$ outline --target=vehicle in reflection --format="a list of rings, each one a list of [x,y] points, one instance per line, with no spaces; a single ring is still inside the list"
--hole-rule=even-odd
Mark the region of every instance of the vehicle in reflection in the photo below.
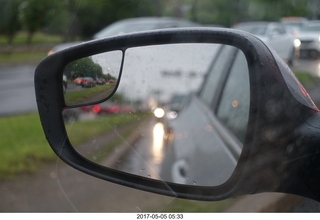
[[[198,27],[202,25],[183,19],[178,18],[162,17],[140,17],[138,18],[131,18],[118,21],[106,27],[94,35],[92,39],[99,39],[107,37],[119,35],[141,31],[160,29],[170,28],[187,27]]]
[[[83,82],[83,77],[78,77],[74,79],[75,86],[76,85],[82,86]]]
[[[67,90],[64,95],[66,104],[69,106],[80,104],[83,103],[88,103],[100,100],[102,97],[106,98],[113,92],[116,87],[118,80],[120,69],[122,57],[122,51],[113,51],[95,55],[90,57],[85,57],[81,59],[75,60],[71,62],[65,67],[63,71],[66,76],[68,80],[73,80],[76,86],[69,86]],[[107,83],[105,82],[111,80],[115,83]],[[96,86],[98,82],[98,86]]]
[[[91,106],[87,106],[85,107],[86,111],[91,111],[95,113],[96,114],[102,115],[109,114],[129,114],[134,112],[133,108],[131,106],[127,105],[121,105],[111,102],[106,102],[104,103]]]
[[[140,17],[134,18],[124,19],[113,23],[104,28],[93,36],[92,39],[99,39],[107,37],[125,34],[135,32],[148,30],[163,29],[169,28],[190,27],[200,27],[200,24],[183,19],[171,17]],[[48,51],[48,56],[54,53],[79,44],[82,42],[70,42],[57,45]]]
[[[66,109],[62,111],[63,120],[67,123],[72,122],[73,122],[79,119],[79,114],[81,113],[77,110],[71,109]]]
[[[200,91],[195,94],[193,93],[186,97],[184,102],[180,101],[175,109],[178,114],[176,118],[170,122],[170,132],[172,136],[169,141],[168,146],[169,155],[176,155],[169,159],[165,158],[166,162],[162,170],[167,169],[171,170],[171,177],[171,181],[191,185],[195,184],[204,185],[219,185],[225,182],[231,175],[237,163],[242,147],[247,128],[250,99],[248,65],[243,53],[238,49],[228,46],[223,46],[218,53],[216,58],[206,73],[206,78]],[[202,168],[210,166],[210,171]]]
[[[102,85],[106,84],[106,80],[103,78],[97,78],[95,81],[96,85]]]
[[[67,78],[64,74],[63,76],[63,93],[66,93],[68,86]]]
[[[96,86],[95,80],[93,78],[89,77],[84,77],[83,80],[83,82],[81,86],[85,88],[90,88]]]
[[[313,59],[319,58],[320,52],[320,22],[308,22],[307,24],[303,26],[300,30],[299,37],[301,42],[300,49],[301,55],[304,57],[314,58]]]
[[[82,42],[79,41],[75,42],[70,42],[59,44],[50,49],[47,54],[48,56],[54,53],[65,49],[81,43]]]
[[[172,136],[172,124],[175,119],[179,116],[179,112],[184,108],[184,106],[188,100],[190,95],[192,94],[173,94],[173,95],[168,103],[164,104],[164,114],[161,121],[163,123],[164,131],[164,136],[165,140],[170,140]]]
[[[105,82],[110,84],[111,83],[116,83],[118,81],[116,80],[110,79]]]
[[[283,24],[276,22],[245,22],[236,24],[233,28],[245,31],[250,33],[258,37],[277,52],[280,57],[290,65],[293,65],[294,60],[299,57],[299,44],[294,40],[297,40],[288,30]]]
[[[119,162],[111,166],[121,170],[125,167],[130,167],[131,172],[147,176],[158,179],[165,177],[167,181],[177,181],[175,177],[174,180],[171,175],[174,164],[174,162],[166,159],[172,157],[171,152],[166,150],[172,142],[168,141],[176,134],[170,131],[173,124],[183,110],[190,98],[192,94],[198,91],[204,81],[205,75],[209,68],[212,64],[215,56],[221,45],[213,44],[204,44],[200,46],[196,44],[174,44],[137,48],[131,48],[126,51],[126,58],[124,63],[122,75],[117,90],[110,100],[92,105],[87,105],[77,108],[79,113],[78,122],[70,124],[70,129],[67,129],[70,135],[80,127],[82,123],[90,123],[94,124],[98,127],[108,124],[108,117],[114,117],[121,121],[133,118],[135,128],[131,131],[126,131],[123,135],[122,131],[132,126],[131,122],[126,125],[110,125],[117,130],[105,131],[106,136],[111,135],[110,132],[122,137],[121,142],[134,146],[134,151],[129,150],[125,155],[115,152],[109,157],[117,157]],[[99,134],[90,138],[87,144],[98,143],[102,146],[109,145],[106,143],[100,143],[103,139]],[[92,153],[84,152],[84,156],[88,159],[102,157],[97,155],[102,152],[93,150]],[[163,156],[159,157],[152,151],[151,153],[152,146],[157,146],[157,152]],[[75,148],[80,151],[80,147],[77,141],[71,138],[71,142],[79,147]],[[203,163],[198,161],[199,166],[204,166],[208,162],[203,159]],[[137,154],[136,151],[146,152],[143,155]],[[201,183],[200,176],[197,176],[198,180],[193,181]],[[191,118],[198,118],[193,115],[187,121],[194,120]],[[66,128],[69,126],[69,122],[65,120]],[[99,164],[103,164],[105,160],[100,159]],[[132,139],[131,134],[138,132]],[[131,162],[140,160],[143,158],[143,162]],[[194,52],[198,51],[197,56],[190,52]],[[153,129],[156,133],[161,135],[153,135]],[[193,151],[188,152],[192,158]],[[170,56],[163,56],[163,54],[170,54]],[[170,165],[170,169],[163,168]],[[180,148],[177,143],[176,149]],[[144,173],[139,171],[144,169]],[[230,56],[228,53],[224,56]],[[192,172],[189,177],[192,178]]]
[[[279,21],[285,26],[286,26],[291,33],[296,39],[300,39],[299,37],[299,33],[301,29],[305,25],[310,21],[307,18],[303,17],[284,17]]]

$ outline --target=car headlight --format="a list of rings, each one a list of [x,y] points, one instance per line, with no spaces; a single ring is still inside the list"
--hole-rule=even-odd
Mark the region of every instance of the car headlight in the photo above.
[[[176,111],[171,111],[167,113],[168,120],[169,119],[173,119],[177,118],[178,114]]]
[[[295,39],[294,42],[294,47],[300,47],[301,43],[302,42],[298,39]]]
[[[53,49],[52,51],[51,49],[49,52],[48,50],[47,56],[48,56],[54,53]]]
[[[161,118],[164,116],[165,112],[162,108],[157,108],[154,110],[154,114],[156,116],[154,117]]]

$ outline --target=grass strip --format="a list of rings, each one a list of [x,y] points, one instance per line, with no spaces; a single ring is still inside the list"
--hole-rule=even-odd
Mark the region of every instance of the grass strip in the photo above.
[[[15,65],[28,63],[32,63],[36,64],[40,62],[42,59],[46,57],[46,52],[31,52],[29,53],[20,53],[4,54],[0,54],[0,64],[11,65],[15,64]]]
[[[66,124],[66,128],[69,139],[73,146],[78,146],[91,140],[92,139],[111,131],[116,128],[129,124],[133,122],[138,121],[150,116],[150,114],[145,114],[127,114],[111,115],[98,117],[97,119],[88,121],[78,121]]]
[[[0,153],[1,157],[0,164],[0,179],[9,179],[18,173],[27,172],[35,172],[39,166],[43,161],[53,161],[56,157],[46,140],[44,135],[38,114],[27,114],[29,115],[12,116],[10,117],[0,118],[0,123],[1,125],[0,136],[4,138],[0,138]]]
[[[0,153],[1,157],[0,164],[0,180],[7,179],[11,179],[19,173],[35,173],[43,163],[46,162],[54,161],[57,157],[52,150],[45,138],[38,114],[27,114],[25,115],[13,116],[0,118],[0,123],[2,127],[0,131],[0,143]],[[93,121],[79,122],[79,126],[75,126],[71,135],[75,135],[72,138],[78,142],[84,142],[95,136],[101,135],[103,132],[107,132],[105,127],[97,125],[97,121],[102,120],[108,121],[108,125],[109,129],[126,124],[131,120],[138,120],[138,118],[144,116],[132,115],[113,115],[115,116],[103,117]]]
[[[302,71],[295,71],[294,73],[297,78],[306,89],[313,88],[311,87],[319,86],[320,84],[320,78],[312,75],[308,72]]]
[[[93,155],[95,155],[91,158],[87,158],[89,159],[96,163],[98,163],[105,159],[113,153],[116,148],[117,147],[122,145],[125,139],[126,141],[134,132],[133,130],[129,130],[122,133],[121,132],[121,136],[117,136],[109,143],[104,146],[99,150],[95,151]]]
[[[77,91],[66,93],[64,97],[67,105],[72,105],[84,103],[88,103],[93,101],[97,101],[106,97],[111,94],[112,91],[115,86],[115,84],[104,84],[106,85],[97,86]]]
[[[48,43],[62,43],[62,37],[57,35],[51,35],[40,32],[36,32],[33,37],[31,41],[31,44]],[[22,31],[17,33],[13,40],[12,45],[24,45],[27,43],[28,33],[24,31]],[[0,35],[0,46],[7,45],[8,45],[8,40],[4,35]]]

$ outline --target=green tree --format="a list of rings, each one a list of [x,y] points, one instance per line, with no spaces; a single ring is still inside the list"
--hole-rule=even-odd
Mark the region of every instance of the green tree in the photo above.
[[[68,9],[68,1],[58,1],[56,2],[49,7],[51,7],[51,11],[48,16],[47,14],[45,17],[44,26],[40,27],[44,32],[51,34],[56,34],[64,37],[65,41],[67,40],[67,34],[69,33],[70,29],[70,22],[74,22],[74,18],[70,11]],[[72,29],[73,33],[69,35],[71,36],[75,36],[79,33]],[[70,39],[73,40],[74,37]]]
[[[83,0],[80,2],[73,0],[69,0],[68,11],[74,15],[75,20],[78,23],[72,23],[70,27],[72,28],[73,25],[77,25],[81,32],[82,37],[87,39],[92,37],[95,33],[99,31],[103,28],[114,22],[122,19],[134,17],[149,16],[155,16],[158,12],[156,6],[156,1],[146,0],[107,0],[109,1],[101,0]]]
[[[68,79],[73,79],[77,77],[91,77],[94,79],[99,78],[103,78],[104,76],[101,66],[98,64],[93,62],[91,58],[86,57],[72,62],[65,67],[64,71],[64,75],[66,75]]]
[[[248,13],[252,19],[253,20],[279,21],[282,17],[294,16],[309,17],[310,17],[310,11],[308,10],[308,6],[311,2],[312,1],[294,0],[280,0],[282,1],[274,0],[248,0],[249,2]]]
[[[0,34],[2,34],[6,36],[8,40],[8,44],[11,44],[14,38],[14,37],[21,27],[21,26],[19,18],[19,7],[21,3],[21,0],[0,0],[0,12],[1,16],[0,25]]]
[[[209,0],[188,0],[191,7],[189,14],[189,19],[203,24],[210,25],[221,25],[226,27],[230,27],[235,23],[245,20],[247,20],[247,6],[248,8],[247,0],[217,0],[213,1]]]
[[[61,4],[63,4],[63,1],[55,0],[48,0],[44,1],[34,0],[26,0],[23,2],[22,9],[22,17],[23,23],[28,33],[27,44],[31,43],[32,38],[35,32],[46,26],[46,27],[51,25],[50,24],[59,13],[59,9],[61,9]]]

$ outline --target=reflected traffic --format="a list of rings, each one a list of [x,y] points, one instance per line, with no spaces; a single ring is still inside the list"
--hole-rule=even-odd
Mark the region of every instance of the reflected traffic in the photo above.
[[[95,163],[117,170],[153,179],[173,182],[181,184],[213,186],[221,185],[230,177],[236,166],[242,147],[242,142],[246,133],[249,110],[249,78],[247,62],[243,53],[235,47],[210,44],[172,44],[128,49],[125,53],[122,76],[119,80],[119,86],[113,96],[108,100],[95,105],[85,105],[81,107],[64,109],[63,114],[66,128],[70,142],[81,155]],[[214,81],[220,82],[215,86],[210,82]],[[205,168],[210,167],[210,172]]]
[[[108,97],[115,90],[120,73],[120,69],[122,60],[122,51],[113,51],[95,55],[90,57],[85,57],[81,59],[73,61],[66,66],[63,71],[63,87],[64,97],[66,105],[70,106],[75,105],[92,103]]]

